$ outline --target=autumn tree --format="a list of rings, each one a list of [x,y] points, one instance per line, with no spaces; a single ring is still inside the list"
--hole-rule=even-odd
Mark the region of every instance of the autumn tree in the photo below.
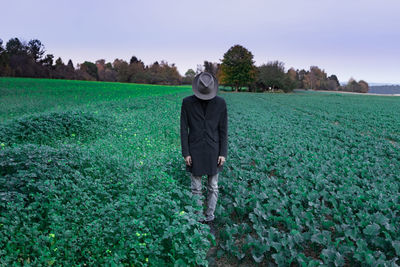
[[[95,64],[97,68],[97,72],[98,80],[101,81],[105,81],[105,68],[106,70],[105,64],[105,60],[103,59],[98,59],[100,60],[96,60]]]
[[[111,63],[110,62],[106,63],[104,59],[100,59],[95,62],[97,69],[98,76],[98,80],[103,81],[109,81],[113,82],[117,81],[117,73],[113,68]]]
[[[351,78],[350,78],[347,84],[343,89],[343,90],[352,92],[367,93],[369,89],[369,87],[368,83],[363,80],[360,80],[358,83],[355,79]]]
[[[120,82],[128,82],[130,78],[129,72],[128,67],[129,69],[129,64],[125,61],[121,59],[115,59],[112,65],[115,70],[116,70],[117,74],[117,81]]]
[[[166,84],[172,85],[175,84],[181,84],[182,82],[182,78],[178,71],[176,66],[174,63],[170,64],[169,65],[166,61],[164,66],[162,66],[166,69],[164,71],[166,72],[167,82]]]
[[[104,80],[106,81],[115,82],[117,81],[117,74],[119,74],[113,69],[112,64],[113,63],[109,62],[105,64]]]
[[[151,65],[148,69],[148,79],[149,83],[154,84],[164,84],[166,85],[179,84],[182,82],[182,78],[179,73],[174,63],[170,65],[165,61],[161,61],[161,63],[158,63],[157,61]]]
[[[132,56],[129,63],[121,59],[115,59],[113,63],[109,62],[106,63],[104,59],[99,59],[94,63],[86,61],[81,64],[77,64],[77,70],[70,59],[66,66],[59,56],[54,62],[54,56],[50,54],[45,55],[44,45],[37,39],[30,40],[28,43],[17,38],[11,38],[4,47],[2,40],[0,38],[0,76],[35,77],[49,78],[70,79],[113,81],[142,83],[165,84],[182,84],[182,78],[175,65],[162,61],[160,65],[158,62],[146,67],[143,62],[135,56]]]
[[[299,88],[304,88],[302,89],[306,88],[304,84],[304,82],[306,75],[310,72],[303,69],[296,71],[298,75],[297,74],[299,83]]]
[[[158,61],[155,61],[154,63],[149,66],[148,67],[146,70],[146,79],[148,83],[153,84],[160,84],[162,80],[163,80],[166,78],[161,76],[163,75],[162,70],[160,64]]]
[[[360,92],[363,93],[367,93],[369,90],[369,85],[366,81],[362,80],[361,80],[358,82],[361,88],[359,89],[361,89]]]
[[[221,67],[219,67],[217,71],[216,77],[219,82],[220,83],[225,80],[225,76],[224,72],[223,72]],[[254,80],[251,84],[251,85],[255,83]]]
[[[294,68],[290,68],[287,72],[288,77],[292,80],[297,82],[298,80],[298,76],[299,76],[297,72]]]
[[[241,45],[234,45],[224,54],[221,65],[221,71],[224,73],[220,76],[223,78],[220,83],[234,87],[237,93],[243,86],[249,86],[253,82],[255,78],[256,70],[254,64],[253,57],[252,53]]]
[[[78,75],[85,80],[98,80],[98,72],[96,64],[92,62],[86,61],[85,62],[79,65],[79,73]]]
[[[286,74],[287,78],[286,86],[290,89],[288,90],[292,90],[295,88],[299,88],[300,85],[299,76],[298,72],[293,68],[290,68],[287,72]]]
[[[143,62],[135,56],[132,56],[130,60],[130,65],[129,63],[128,69],[129,77],[130,75],[129,81],[135,83],[146,83],[146,78],[147,78],[145,70],[145,66]]]
[[[339,89],[340,85],[338,79],[336,75],[332,75],[321,81],[321,84],[319,88],[316,89],[327,90],[336,91]]]
[[[325,71],[316,66],[312,66],[311,65],[310,70],[305,76],[303,82],[305,88],[316,89],[322,89],[322,88],[324,85],[324,83],[327,79],[327,75]]]
[[[360,87],[356,80],[354,78],[350,78],[346,85],[347,86],[344,86],[343,90],[345,91],[356,92],[360,91]]]

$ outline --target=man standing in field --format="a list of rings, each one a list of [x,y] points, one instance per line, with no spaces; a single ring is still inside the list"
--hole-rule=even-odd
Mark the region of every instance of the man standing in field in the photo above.
[[[225,100],[221,97],[217,96],[218,88],[218,81],[213,75],[207,72],[202,72],[195,77],[193,81],[192,87],[194,94],[183,99],[181,108],[180,129],[182,152],[186,165],[186,170],[190,173],[192,194],[199,195],[199,205],[202,206],[202,188],[201,179],[203,175],[207,175],[208,179],[207,188],[207,206],[205,222],[210,226],[211,233],[215,236],[215,230],[213,222],[215,217],[214,213],[218,197],[218,174],[222,171],[227,155],[227,108]]]

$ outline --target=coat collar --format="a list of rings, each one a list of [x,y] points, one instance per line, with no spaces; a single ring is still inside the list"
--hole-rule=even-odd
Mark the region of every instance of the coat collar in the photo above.
[[[201,117],[206,118],[204,117],[209,117],[209,114],[211,106],[214,105],[216,98],[216,96],[210,100],[206,107],[205,115],[204,115],[200,100],[194,95],[193,96],[194,100],[195,108],[197,111],[201,116]]]

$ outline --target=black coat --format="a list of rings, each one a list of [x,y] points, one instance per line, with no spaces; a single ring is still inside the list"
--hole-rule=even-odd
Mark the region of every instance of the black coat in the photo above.
[[[213,175],[221,171],[224,165],[218,167],[218,156],[223,156],[227,158],[228,129],[227,114],[227,108],[225,100],[218,95],[211,99],[208,104],[204,115],[200,101],[194,94],[183,99],[181,108],[180,129],[182,152],[183,157],[190,155],[192,159],[192,166],[186,165],[186,170],[197,176],[206,175]]]

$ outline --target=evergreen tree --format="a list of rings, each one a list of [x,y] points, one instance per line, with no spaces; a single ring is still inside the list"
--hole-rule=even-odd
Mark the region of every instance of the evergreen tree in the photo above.
[[[71,59],[70,58],[67,64],[67,67],[71,70],[75,70],[73,63]]]

